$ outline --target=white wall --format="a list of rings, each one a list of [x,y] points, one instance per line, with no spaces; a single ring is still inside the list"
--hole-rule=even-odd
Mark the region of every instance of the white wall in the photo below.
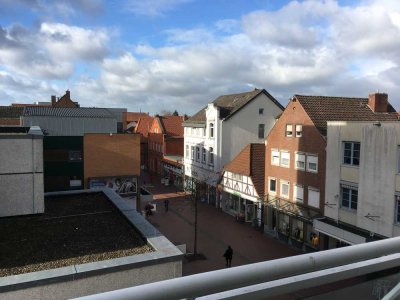
[[[397,235],[399,231],[394,229],[399,225],[394,225],[396,180],[398,157],[397,150],[400,143],[400,122],[381,123],[381,127],[365,122],[328,122],[326,193],[325,198],[327,202],[337,204],[331,207],[325,206],[325,215],[331,218],[340,220],[351,224],[363,229],[389,237]],[[340,208],[340,180],[349,181],[350,178],[354,185],[358,185],[358,205],[356,211],[351,211]],[[343,141],[360,141],[360,163],[359,167],[354,166],[348,167],[342,165],[343,147]],[[372,219],[366,218],[367,214],[378,217]],[[350,172],[345,168],[355,168],[354,172]],[[355,178],[354,174],[358,174],[358,178]]]
[[[0,135],[0,217],[27,214],[44,213],[44,208],[43,168],[43,138],[29,135]]]
[[[254,99],[229,119],[223,122],[222,135],[222,150],[221,155],[222,159],[221,162],[222,166],[230,162],[248,143],[264,143],[265,139],[275,123],[276,118],[282,111],[277,105],[268,98],[265,94],[262,93]],[[258,124],[265,124],[264,135],[263,139],[258,138]],[[259,109],[261,108],[265,109],[263,115],[259,115]]]

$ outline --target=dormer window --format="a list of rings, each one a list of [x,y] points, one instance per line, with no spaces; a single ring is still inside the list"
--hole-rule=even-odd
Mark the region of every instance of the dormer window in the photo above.
[[[215,124],[211,123],[209,125],[209,134],[210,138],[213,138],[214,136],[214,125]]]

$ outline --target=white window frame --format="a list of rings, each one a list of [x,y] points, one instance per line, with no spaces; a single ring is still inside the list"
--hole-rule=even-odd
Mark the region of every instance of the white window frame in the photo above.
[[[296,152],[295,155],[295,163],[294,168],[297,170],[302,170],[304,171],[306,167],[306,154],[301,152]],[[299,167],[298,165],[298,162],[303,162],[303,167]]]
[[[210,138],[214,138],[214,123],[209,123],[209,136]]]
[[[358,187],[354,186],[350,186],[341,184],[340,187],[340,207],[344,209],[355,211],[357,210],[358,206]],[[343,193],[344,189],[345,189],[349,190],[349,194],[348,205],[344,205],[343,202]],[[355,202],[353,201],[352,201],[354,197],[354,191],[357,191],[357,197],[356,208],[352,207],[352,202]]]
[[[306,160],[307,166],[307,172],[316,173],[318,173],[318,155],[312,154],[307,154],[307,162]],[[314,163],[316,164],[316,169],[310,168],[310,164],[311,164]]]
[[[293,186],[293,201],[298,202],[304,202],[304,186],[300,184],[294,183]],[[301,189],[301,197],[299,197],[299,192]]]
[[[279,166],[280,164],[280,151],[277,149],[271,149],[271,165]],[[277,158],[277,161],[274,162],[274,157]]]
[[[290,182],[285,180],[280,180],[280,197],[287,199],[289,199],[290,195]],[[283,189],[282,187],[283,185],[287,185],[288,189],[288,194],[286,195],[282,193]]]
[[[276,195],[277,193],[277,179],[274,177],[268,177],[268,190],[270,194]],[[275,188],[274,192],[272,189],[271,191],[271,181],[275,181]]]
[[[290,168],[290,152],[288,151],[281,151],[280,156],[280,165],[281,167]],[[287,159],[288,163],[287,165],[282,162],[286,159]]]
[[[206,163],[206,150],[203,146],[202,149],[202,163]]]
[[[302,125],[300,124],[296,124],[295,127],[295,136],[298,137],[302,137]]]
[[[287,137],[293,137],[293,125],[291,124],[286,124],[286,128],[285,135]]]
[[[360,161],[361,147],[361,143],[356,141],[343,141],[343,145],[342,160],[343,164],[348,165],[354,166],[355,167],[359,167]],[[350,155],[350,163],[346,163],[345,160],[345,145],[347,144],[351,144]],[[354,155],[355,151],[354,148],[355,144],[359,144],[358,163],[355,163],[354,160],[357,159]]]

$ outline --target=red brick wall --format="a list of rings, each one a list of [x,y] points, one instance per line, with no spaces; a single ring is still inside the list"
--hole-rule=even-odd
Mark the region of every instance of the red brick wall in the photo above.
[[[14,118],[0,118],[0,125],[17,125],[17,126],[21,125],[21,122],[19,118],[18,119]]]
[[[160,175],[162,174],[161,163],[163,157],[163,153],[162,153],[164,145],[163,144],[164,140],[163,138],[162,129],[159,122],[157,118],[154,118],[150,126],[148,138],[148,163],[149,171],[156,174]],[[160,148],[161,152],[157,150]]]
[[[290,181],[290,188],[289,199],[293,199],[293,183],[302,184],[304,188],[304,204],[308,204],[308,186],[320,189],[320,208],[322,212],[324,207],[325,183],[326,157],[326,142],[317,129],[299,102],[295,102],[291,101],[267,137],[266,150],[265,181],[265,193],[268,194],[268,177],[273,177],[277,178],[277,195],[280,196],[280,184],[279,179]],[[296,151],[314,154],[318,154],[318,173],[313,173],[294,169]],[[286,150],[290,152],[290,168],[286,168],[279,166],[271,165],[271,149]],[[295,138],[295,124],[300,124],[303,126],[302,131],[302,137]],[[286,137],[286,124],[293,124],[293,137]]]
[[[93,177],[109,177],[128,175],[133,175],[140,176],[140,134],[85,134],[84,139],[84,184],[86,188],[88,185],[88,178]]]

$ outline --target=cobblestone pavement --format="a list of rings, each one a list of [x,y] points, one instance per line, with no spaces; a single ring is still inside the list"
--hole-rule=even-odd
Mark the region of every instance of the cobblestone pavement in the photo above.
[[[246,223],[239,223],[231,216],[206,203],[198,202],[198,230],[197,253],[201,254],[199,259],[189,261],[185,260],[183,266],[183,275],[187,275],[225,268],[225,262],[223,254],[229,244],[234,250],[232,267],[247,264],[268,260],[302,254],[277,240],[266,235],[261,231],[252,227]],[[175,245],[186,244],[188,252],[193,252],[194,234],[194,205],[183,192],[179,192],[175,187],[166,187],[160,184],[158,179],[145,187],[153,194],[157,210],[155,214],[151,216],[149,221]],[[169,200],[169,211],[165,212],[164,203],[165,198]]]

